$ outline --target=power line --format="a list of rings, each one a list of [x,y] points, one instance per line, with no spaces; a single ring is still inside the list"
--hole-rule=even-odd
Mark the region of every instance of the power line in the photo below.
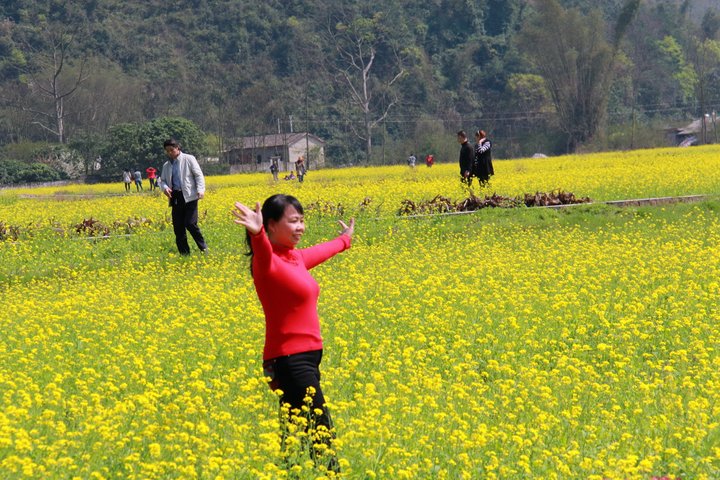
[[[382,124],[414,124],[424,120],[455,123],[459,120],[466,122],[486,122],[535,121],[557,116],[557,111],[539,111],[513,112],[500,114],[495,112],[480,116],[468,117],[461,114],[451,116],[439,115],[426,118],[408,114],[399,114],[390,116],[384,120]],[[639,105],[635,106],[636,113],[645,114],[652,114],[687,111],[698,108],[697,103],[686,103],[673,106],[665,106],[661,108],[648,108],[663,105],[657,104]],[[334,116],[315,116],[307,119],[306,123],[338,125],[362,125],[365,121],[358,119],[338,118]],[[720,99],[708,102],[706,107],[708,111],[715,111],[720,110]],[[629,116],[631,112],[609,111],[608,115],[614,117]],[[289,121],[281,121],[285,124]]]

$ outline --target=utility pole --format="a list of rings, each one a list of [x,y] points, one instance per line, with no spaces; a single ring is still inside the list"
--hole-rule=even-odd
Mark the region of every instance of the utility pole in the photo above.
[[[636,87],[633,81],[633,92],[632,113],[631,136],[631,141],[630,148],[633,149],[635,148],[635,142],[636,120],[636,93],[635,91]]]
[[[306,144],[306,157],[305,155],[306,161],[307,169],[310,169],[309,143],[309,137],[308,139],[309,131],[309,123],[308,94],[306,90],[305,95],[305,106],[306,128],[305,136]]]

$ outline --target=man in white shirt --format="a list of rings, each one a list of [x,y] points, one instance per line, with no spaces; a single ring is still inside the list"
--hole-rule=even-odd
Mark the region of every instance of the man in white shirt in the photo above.
[[[169,204],[172,209],[172,219],[176,242],[180,254],[185,255],[190,253],[186,230],[191,234],[201,252],[207,252],[207,245],[197,224],[198,220],[198,200],[204,198],[205,188],[204,176],[198,163],[194,156],[181,152],[179,143],[174,139],[169,139],[164,142],[164,148],[169,160],[163,165],[158,184],[160,188],[169,199]]]

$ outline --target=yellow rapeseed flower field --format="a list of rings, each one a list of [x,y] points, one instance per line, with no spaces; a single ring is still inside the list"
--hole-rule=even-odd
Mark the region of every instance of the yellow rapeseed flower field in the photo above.
[[[281,459],[277,402],[262,376],[263,315],[249,276],[243,230],[231,222],[229,211],[235,199],[251,204],[279,191],[296,195],[306,207],[308,229],[303,246],[334,237],[338,218],[358,217],[352,249],[312,270],[321,287],[319,309],[325,346],[322,383],[337,427],[336,447],[344,479],[648,479],[655,478],[720,479],[720,204],[713,198],[699,204],[630,209],[583,205],[560,211],[543,209],[485,210],[467,215],[400,218],[396,214],[403,199],[426,200],[438,194],[463,199],[455,163],[430,167],[380,167],[310,171],[304,183],[271,183],[269,174],[208,177],[208,194],[200,204],[202,226],[211,254],[180,257],[176,252],[166,201],[154,194],[122,194],[122,184],[0,191],[0,226],[16,228],[0,240],[0,478],[141,479],[309,479],[333,477],[299,451],[291,465]],[[720,192],[720,148],[654,150],[536,160],[498,161],[490,188],[477,192],[510,195],[560,189],[598,200]],[[90,238],[75,227],[91,217],[109,228],[108,238]],[[298,427],[288,441],[290,449],[302,447],[304,431]]]

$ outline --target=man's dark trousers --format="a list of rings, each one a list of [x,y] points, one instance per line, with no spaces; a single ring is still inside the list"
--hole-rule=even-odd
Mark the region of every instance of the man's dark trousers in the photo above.
[[[190,232],[198,247],[202,251],[206,250],[207,246],[200,230],[197,224],[198,220],[198,199],[190,202],[185,202],[182,192],[174,190],[170,202],[172,209],[172,221],[178,250],[181,254],[185,255],[190,253],[189,243],[188,245],[186,230]]]

